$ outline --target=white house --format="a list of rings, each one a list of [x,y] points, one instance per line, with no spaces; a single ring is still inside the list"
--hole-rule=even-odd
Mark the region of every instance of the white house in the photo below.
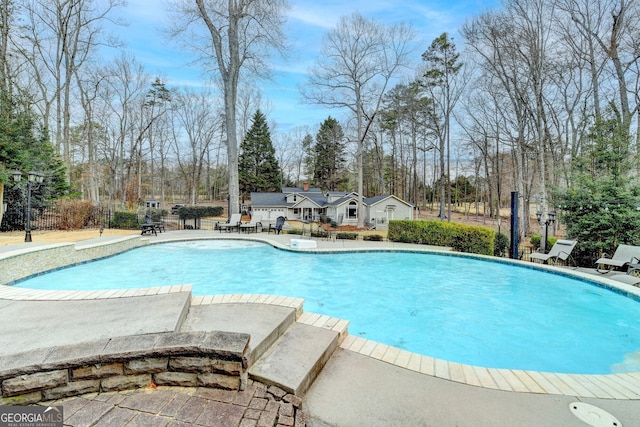
[[[333,192],[323,193],[321,189],[310,187],[305,183],[304,187],[284,187],[281,193],[267,193],[255,192],[251,193],[251,208],[253,213],[261,213],[265,222],[274,223],[277,217],[282,216],[288,219],[294,219],[306,221],[318,221],[321,215],[325,215],[339,225],[357,225],[358,219],[358,194],[354,192]],[[413,205],[393,195],[383,195],[363,199],[364,223],[371,227],[379,229],[387,229],[388,221],[394,219],[413,219],[414,209]]]

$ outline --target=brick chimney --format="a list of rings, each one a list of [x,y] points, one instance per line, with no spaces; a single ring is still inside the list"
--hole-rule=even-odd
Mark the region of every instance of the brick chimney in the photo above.
[[[308,182],[304,182],[303,185],[303,191],[307,192],[308,190],[309,192],[309,184]]]

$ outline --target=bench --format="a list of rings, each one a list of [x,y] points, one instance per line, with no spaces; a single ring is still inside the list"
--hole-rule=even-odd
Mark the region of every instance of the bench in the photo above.
[[[162,232],[166,231],[163,223],[161,222],[147,222],[141,224],[141,235],[143,235],[148,234],[146,233],[152,234],[157,236],[157,231]]]
[[[141,224],[141,235],[143,235],[148,234],[146,233],[152,234],[157,236],[156,226],[152,223],[143,223],[145,224]]]

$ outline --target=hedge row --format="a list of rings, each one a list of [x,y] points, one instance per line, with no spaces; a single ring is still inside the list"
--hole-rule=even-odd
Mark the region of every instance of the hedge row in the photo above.
[[[137,213],[133,212],[125,212],[121,211],[119,212],[115,212],[112,220],[110,223],[110,228],[125,229],[135,229],[140,227]]]
[[[223,207],[219,206],[210,207],[208,206],[186,206],[178,208],[178,214],[181,220],[182,219],[202,218],[207,217],[217,217],[222,216],[223,211]]]
[[[495,232],[487,227],[462,225],[448,222],[435,221],[389,220],[388,240],[405,243],[413,243],[429,245],[452,247],[455,251],[488,255],[494,255],[495,237]]]
[[[188,207],[181,207],[178,212],[180,219],[184,220],[189,219],[199,219],[203,217],[218,217],[222,215],[223,211],[223,207],[217,206],[213,207],[199,206],[190,206]],[[140,221],[136,212],[122,212],[115,212],[112,220],[110,224],[110,228],[129,229],[135,229],[140,227]],[[146,211],[146,214],[150,216],[152,221],[158,222],[162,221],[162,217],[167,215],[167,210],[151,209]]]

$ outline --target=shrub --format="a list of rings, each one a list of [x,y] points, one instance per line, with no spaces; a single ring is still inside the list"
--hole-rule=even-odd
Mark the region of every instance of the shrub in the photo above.
[[[363,240],[368,241],[383,241],[383,235],[373,234],[371,235],[365,235],[363,236]]]
[[[460,225],[458,224],[455,228],[452,238],[452,243],[451,245],[453,249],[460,252],[473,253],[487,255],[493,255],[495,246],[495,232],[488,228],[484,227]]]
[[[164,209],[147,209],[145,213],[150,216],[151,220],[154,222],[160,222],[162,221],[162,217],[166,216],[168,213],[168,211]]]
[[[502,233],[496,233],[495,240],[494,252],[494,256],[500,257],[504,257],[507,255],[510,244],[509,237]]]
[[[336,234],[336,239],[352,240],[356,240],[357,238],[357,233],[351,232],[340,232]]]
[[[319,230],[311,232],[311,237],[324,238],[328,237],[329,235],[330,234],[326,231],[322,230]]]
[[[68,230],[81,229],[93,219],[94,213],[94,206],[90,201],[76,200],[59,200],[56,204],[56,210],[60,217],[59,228],[62,230]]]
[[[113,219],[110,224],[110,228],[127,229],[134,229],[139,227],[138,217],[135,212],[114,212]]]
[[[539,235],[532,235],[530,239],[530,242],[534,248],[539,248],[540,246],[541,240],[541,236]],[[546,252],[548,252],[556,242],[557,238],[553,237],[549,237],[547,238],[546,247]]]
[[[301,229],[291,229],[287,230],[282,230],[287,234],[297,235],[301,235],[303,234],[303,230]]]
[[[458,251],[489,255],[494,255],[495,239],[495,232],[487,227],[473,226],[469,226],[447,222],[435,221],[389,220],[388,240],[409,243],[425,244],[439,246],[449,246]]]

